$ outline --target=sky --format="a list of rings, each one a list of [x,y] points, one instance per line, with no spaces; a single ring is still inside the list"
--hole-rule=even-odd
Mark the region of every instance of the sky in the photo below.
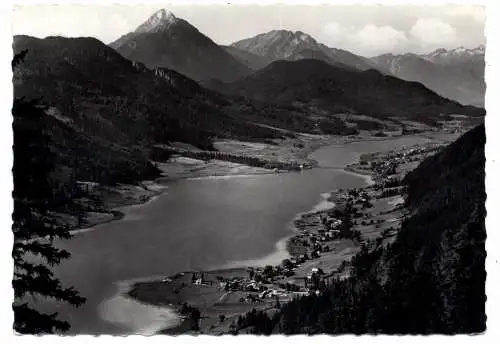
[[[105,43],[110,43],[124,34],[134,30],[158,10],[164,8],[172,12],[176,17],[185,19],[218,44],[227,44],[275,29],[299,30],[309,34],[322,43],[328,46],[347,50],[363,56],[373,56],[384,53],[427,53],[439,48],[451,49],[461,46],[472,48],[485,43],[484,31],[485,19],[484,7],[465,5],[416,6],[406,5],[393,6],[371,5],[315,5],[311,6],[299,5],[294,6],[272,5],[265,6],[251,5],[211,5],[147,4],[134,6],[118,5],[101,6],[97,5],[19,6],[15,8],[12,29],[14,34],[24,34],[40,37],[52,35],[60,35],[69,37],[88,36],[96,37]]]

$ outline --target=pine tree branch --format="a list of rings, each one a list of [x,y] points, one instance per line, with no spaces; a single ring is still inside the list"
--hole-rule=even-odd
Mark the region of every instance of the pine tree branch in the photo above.
[[[46,334],[60,331],[61,332],[67,331],[70,327],[68,322],[62,321],[56,319],[58,313],[47,314],[41,313],[29,307],[26,303],[18,305],[13,305],[14,317],[14,330],[22,334]]]
[[[20,241],[14,243],[13,253],[13,257],[16,263],[19,262],[26,253],[29,253],[43,257],[47,262],[48,264],[53,265],[59,264],[62,260],[70,257],[70,253],[67,250],[55,248],[52,244],[48,243],[43,243],[37,240],[34,240],[29,242],[24,242]]]
[[[63,226],[58,224],[53,215],[47,215],[41,214],[33,209],[35,206],[29,206],[20,202],[15,200],[13,218],[14,223],[12,229],[17,240],[26,240],[36,238],[43,238],[48,237],[51,239],[57,238],[68,239],[72,237],[67,226]]]
[[[52,274],[48,275],[46,274],[37,275],[32,273],[26,274],[15,272],[14,275],[13,285],[16,298],[21,298],[27,294],[39,294],[46,297],[53,298],[57,300],[67,302],[78,307],[85,302],[85,298],[79,296],[77,291],[75,291],[73,287],[67,288],[63,288],[59,280],[52,278]]]

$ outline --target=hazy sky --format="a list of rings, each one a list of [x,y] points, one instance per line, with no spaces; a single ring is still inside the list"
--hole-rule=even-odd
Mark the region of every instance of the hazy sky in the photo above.
[[[329,46],[348,50],[361,55],[370,56],[387,52],[400,53],[409,52],[426,53],[441,47],[448,48],[463,46],[470,48],[485,43],[484,30],[485,13],[483,7],[463,6],[385,6],[367,5],[336,6],[330,5],[300,6],[212,5],[208,6],[192,5],[148,5],[130,6],[119,5],[109,6],[80,6],[76,5],[42,6],[29,6],[17,7],[14,14],[13,30],[14,34],[25,34],[40,37],[51,35],[59,35],[71,37],[82,36],[93,36],[108,44],[123,34],[133,30],[157,10],[165,8],[172,12],[178,17],[186,20],[219,44],[228,44],[238,40],[275,29],[300,30],[311,35],[319,41]]]

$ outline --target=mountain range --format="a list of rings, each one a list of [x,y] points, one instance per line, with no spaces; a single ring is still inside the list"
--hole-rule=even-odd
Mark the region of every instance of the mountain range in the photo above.
[[[401,127],[406,119],[434,126],[451,114],[462,114],[479,121],[485,110],[461,105],[440,96],[419,83],[405,81],[373,68],[374,61],[340,50],[326,47],[305,33],[280,30],[241,41],[229,46],[219,46],[188,23],[161,9],[134,31],[107,45],[94,38],[75,38],[49,37],[42,39],[26,36],[15,36],[13,47],[15,53],[27,52],[23,60],[14,70],[14,90],[16,98],[41,99],[47,107],[47,116],[62,164],[74,170],[78,179],[105,182],[127,182],[157,173],[148,160],[149,148],[157,144],[182,141],[204,149],[211,149],[214,138],[230,138],[262,141],[293,136],[297,133],[351,135],[360,130],[378,130],[391,126]],[[446,62],[441,51],[440,66],[447,68],[457,62]],[[426,63],[433,63],[420,57]]]
[[[411,53],[398,55],[386,54],[370,58],[362,57],[345,50],[326,46],[302,31],[274,30],[235,42],[226,46],[218,45],[185,20],[178,18],[172,13],[162,9],[154,14],[134,31],[126,34],[109,45],[128,59],[144,63],[148,68],[161,67],[172,69],[194,80],[211,85],[219,80],[223,82],[232,82],[247,76],[275,61],[284,60],[317,59],[335,66],[342,66],[360,70],[376,69],[385,74],[392,75],[408,81],[417,81],[444,97],[467,105],[484,106],[485,83],[484,78],[484,45],[474,49],[459,48],[450,50],[439,49],[429,54],[420,55]]]

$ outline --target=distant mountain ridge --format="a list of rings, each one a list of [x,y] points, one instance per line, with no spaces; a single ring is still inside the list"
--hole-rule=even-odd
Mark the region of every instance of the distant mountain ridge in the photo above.
[[[437,93],[446,98],[458,101],[465,105],[484,106],[484,98],[486,87],[484,79],[485,68],[484,51],[484,45],[474,49],[459,48],[451,50],[439,49],[429,54],[421,55],[410,53],[399,55],[389,54],[385,54],[371,58],[378,68],[404,80],[420,82]]]
[[[274,30],[232,43],[231,46],[247,52],[264,58],[271,62],[279,60],[295,60],[300,59],[302,53],[307,58],[311,58],[314,51],[320,59],[331,64],[339,63],[362,70],[366,70],[374,67],[374,65],[370,60],[341,49],[331,48],[323,44],[318,42],[311,36],[301,31]]]
[[[230,45],[242,50],[247,51],[260,56],[266,56],[273,60],[286,59],[295,52],[304,49],[308,49],[315,48],[319,50],[320,45],[310,36],[300,31],[276,30],[272,30],[272,31],[265,33],[233,43]]]
[[[457,48],[448,50],[443,48],[434,51],[428,54],[420,54],[421,57],[430,61],[443,64],[447,64],[457,62],[478,61],[484,61],[485,57],[485,45],[480,45],[475,48],[468,49],[461,46]]]
[[[251,70],[240,62],[185,20],[178,18],[172,13],[163,9],[155,13],[134,31],[124,35],[108,45],[126,58],[144,63],[148,68],[161,67],[172,69],[196,81],[207,80],[215,78],[225,81],[235,80],[248,74]]]

